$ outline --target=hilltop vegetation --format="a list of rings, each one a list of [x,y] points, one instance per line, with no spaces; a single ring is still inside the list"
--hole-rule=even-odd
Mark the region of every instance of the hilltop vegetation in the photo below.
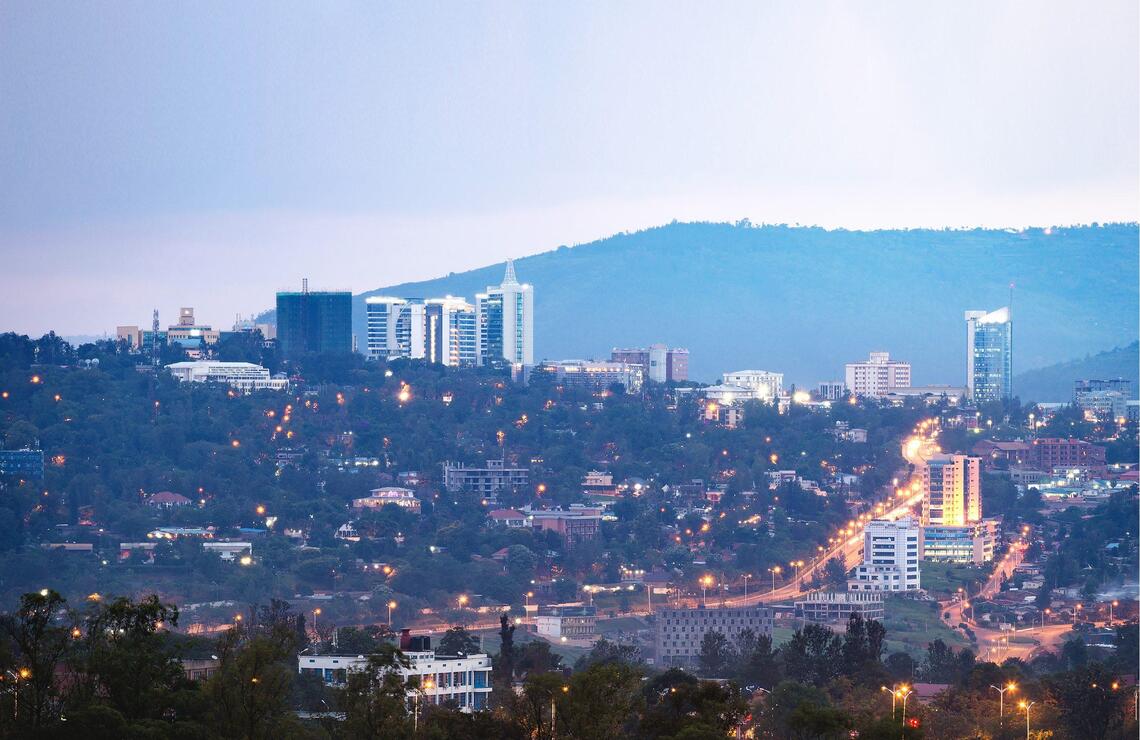
[[[870,350],[886,350],[913,363],[915,383],[964,384],[964,309],[994,309],[1008,303],[1010,283],[1015,283],[1015,371],[1019,372],[1114,347],[1139,335],[1137,224],[1025,230],[901,230],[869,232],[742,224],[676,223],[517,259],[518,279],[536,285],[536,358],[606,357],[613,346],[639,346],[659,341],[691,349],[691,377],[709,382],[722,372],[754,366],[785,372],[788,381],[802,384],[842,378],[843,363],[866,357]],[[383,270],[359,278],[365,291],[354,300],[354,330],[364,343],[364,296],[382,293],[426,298],[449,293],[468,297],[502,280],[503,266],[499,264],[435,279],[366,290],[384,284]]]
[[[1033,400],[1041,402],[1071,402],[1073,394],[1073,381],[1079,379],[1108,379],[1123,378],[1131,380],[1134,399],[1140,386],[1140,342],[1133,342],[1129,345],[1026,372],[1015,377],[1014,386],[1016,394],[1024,400]]]

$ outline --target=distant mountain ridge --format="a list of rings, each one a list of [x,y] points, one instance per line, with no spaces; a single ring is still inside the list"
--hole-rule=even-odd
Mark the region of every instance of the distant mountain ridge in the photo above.
[[[965,309],[995,309],[1006,305],[1014,282],[1015,373],[1120,345],[1138,336],[1138,228],[1136,223],[1025,230],[925,230],[848,231],[806,227],[677,222],[633,233],[624,233],[574,247],[564,246],[515,261],[518,280],[534,284],[536,358],[606,358],[611,348],[662,342],[690,349],[690,377],[709,382],[723,372],[747,367],[782,371],[787,383],[811,384],[843,378],[843,365],[881,349],[913,364],[914,383],[965,384]],[[503,279],[501,263],[446,277],[379,288],[355,296],[354,331],[365,344],[364,297],[379,294],[415,297],[458,295],[469,298]]]
[[[1093,355],[1033,370],[1014,376],[1014,393],[1024,401],[1057,402],[1072,401],[1074,380],[1124,378],[1132,381],[1132,399],[1137,398],[1137,392],[1140,388],[1140,340],[1123,347],[1119,347]]]

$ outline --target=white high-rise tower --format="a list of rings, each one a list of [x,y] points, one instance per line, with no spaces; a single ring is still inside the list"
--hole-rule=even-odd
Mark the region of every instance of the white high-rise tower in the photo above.
[[[481,365],[503,362],[521,365],[534,365],[533,336],[534,313],[533,304],[533,285],[519,283],[516,277],[512,260],[508,260],[502,285],[488,287],[487,292],[476,295],[477,337],[477,354]]]

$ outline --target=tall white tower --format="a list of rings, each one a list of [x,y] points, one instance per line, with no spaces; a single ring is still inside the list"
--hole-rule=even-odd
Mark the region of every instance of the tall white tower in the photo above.
[[[498,286],[489,286],[486,292],[476,296],[476,305],[479,363],[483,365],[498,362],[526,365],[534,365],[533,333],[534,317],[533,298],[533,285],[519,283],[515,274],[513,260],[507,260],[503,283]]]

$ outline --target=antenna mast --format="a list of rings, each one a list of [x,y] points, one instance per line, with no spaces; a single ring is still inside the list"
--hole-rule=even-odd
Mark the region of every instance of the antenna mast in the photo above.
[[[153,311],[152,326],[152,365],[156,367],[160,364],[159,333],[159,312],[156,307]]]

